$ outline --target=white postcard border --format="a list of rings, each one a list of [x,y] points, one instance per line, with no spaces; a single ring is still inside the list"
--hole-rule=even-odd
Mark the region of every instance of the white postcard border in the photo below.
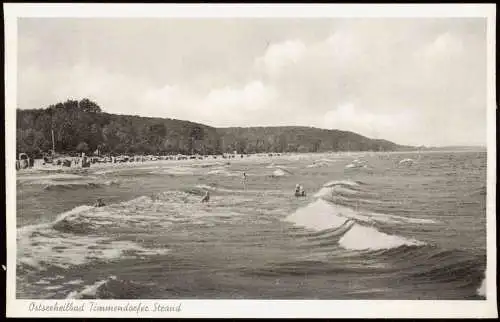
[[[492,4],[365,4],[361,5],[301,4],[171,4],[167,5],[147,4],[4,4],[5,48],[5,97],[6,176],[7,228],[7,317],[256,317],[339,317],[436,318],[440,317],[457,318],[498,317],[496,302],[496,177],[495,58],[496,6]],[[318,18],[323,17],[481,17],[487,17],[488,39],[487,61],[488,75],[487,144],[488,175],[487,198],[487,251],[486,289],[487,301],[395,301],[373,300],[369,301],[283,300],[129,300],[15,300],[16,274],[16,202],[15,137],[17,85],[17,19],[21,17],[170,17],[185,18],[274,17]],[[90,310],[91,302],[97,305],[130,306],[149,307],[148,311],[117,311],[99,312]],[[83,311],[37,311],[35,305],[52,305],[57,304],[75,307],[84,304],[87,309]],[[180,311],[162,312],[151,312],[157,303],[174,306],[181,305]]]

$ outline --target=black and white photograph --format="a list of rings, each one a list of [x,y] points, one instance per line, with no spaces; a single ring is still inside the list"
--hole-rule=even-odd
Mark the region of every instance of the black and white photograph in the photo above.
[[[9,311],[16,316],[67,316],[118,315],[178,317],[196,312],[196,303],[211,300],[219,311],[205,317],[230,316],[232,303],[262,303],[247,312],[266,317],[265,308],[276,300],[292,306],[310,302],[337,317],[328,305],[350,305],[355,312],[357,303],[371,303],[372,310],[397,300],[419,305],[418,316],[425,316],[425,306],[446,301],[450,317],[496,317],[496,246],[495,215],[496,172],[495,77],[495,5],[478,5],[455,15],[445,9],[426,15],[426,5],[413,5],[421,11],[401,10],[401,15],[391,14],[391,5],[367,15],[371,5],[347,6],[346,15],[334,5],[310,6],[291,14],[290,6],[224,5],[185,5],[175,17],[172,5],[141,5],[136,14],[130,4],[99,9],[99,5],[33,5],[26,15],[14,4],[4,5],[10,35],[6,33],[6,137],[8,289],[12,302],[27,303]],[[379,317],[397,316],[378,312]]]

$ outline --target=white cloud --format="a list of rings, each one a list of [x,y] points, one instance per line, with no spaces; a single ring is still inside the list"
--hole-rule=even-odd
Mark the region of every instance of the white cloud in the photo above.
[[[244,112],[244,110],[251,111],[258,110],[267,107],[267,104],[274,98],[275,94],[271,88],[264,86],[262,82],[258,81],[252,81],[244,86],[243,88],[237,88],[227,87],[220,89],[214,89],[208,94],[204,102],[204,106],[211,108],[219,108],[239,109],[238,112]]]
[[[252,81],[241,87],[225,87],[212,89],[205,95],[191,91],[189,88],[182,88],[178,86],[166,85],[161,88],[147,90],[142,96],[141,104],[142,108],[142,114],[147,113],[157,116],[184,119],[200,122],[204,122],[209,125],[220,126],[230,126],[236,124],[241,124],[255,113],[259,113],[268,108],[276,97],[275,91],[271,88],[266,86],[261,81]]]
[[[463,44],[461,39],[453,36],[447,32],[436,37],[435,40],[423,49],[422,53],[425,58],[432,59],[446,59],[452,56],[460,55],[463,50]]]
[[[139,93],[140,97],[140,114],[144,116],[150,116],[174,118],[185,119],[189,120],[195,116],[193,108],[197,104],[196,100],[191,93],[175,85],[168,85],[158,88],[148,88],[143,93]]]
[[[60,75],[61,79],[59,86],[55,87],[53,92],[56,100],[64,100],[69,97],[74,96],[78,97],[97,96],[101,96],[109,92],[118,87],[118,83],[122,83],[118,76],[109,74],[105,70],[79,64],[68,70]],[[119,95],[120,93],[127,92],[130,88],[120,88],[120,92],[114,92],[115,95]]]
[[[299,28],[292,23],[280,21],[273,22],[247,21],[244,28],[238,30],[239,22],[232,22],[230,36],[224,32],[228,27],[223,23],[213,30],[217,39],[207,38],[206,24],[218,25],[216,21],[191,23],[183,21],[181,31],[190,37],[188,43],[169,28],[162,28],[161,35],[151,36],[156,22],[149,21],[144,29],[107,22],[89,29],[82,24],[77,37],[71,36],[57,23],[49,31],[42,32],[45,25],[33,23],[26,37],[20,37],[19,107],[24,108],[37,108],[69,98],[88,97],[95,100],[106,112],[185,119],[216,126],[286,125],[290,124],[344,129],[405,144],[450,144],[467,141],[476,142],[484,139],[486,100],[485,26],[481,20],[443,19],[347,19],[338,21],[330,27]],[[160,36],[166,39],[162,46],[144,52],[140,50],[124,51],[135,40],[142,40],[151,47]],[[92,46],[75,47],[75,53],[56,47],[69,41],[96,44]],[[97,32],[111,27],[113,42],[102,41]],[[134,38],[120,37],[122,27],[134,31]],[[309,20],[302,25],[316,26]],[[282,27],[270,30],[273,23]],[[54,50],[65,55],[53,55]],[[43,41],[35,41],[40,34]]]
[[[356,132],[369,137],[379,138],[379,132],[386,133],[397,134],[403,130],[407,132],[413,129],[418,120],[411,111],[399,111],[392,114],[373,113],[356,108],[353,103],[345,103],[340,105],[335,109],[326,112],[323,118],[321,126],[326,128],[343,130]]]
[[[306,50],[306,47],[304,43],[298,40],[289,40],[283,42],[270,45],[263,56],[256,59],[256,64],[258,68],[261,68],[272,76],[276,75],[284,68],[288,65],[296,63],[299,61]]]
[[[358,39],[344,30],[338,30],[329,37],[324,41],[317,44],[312,48],[312,51],[317,53],[317,55],[326,54],[326,58],[329,58],[335,61],[336,65],[341,66],[345,64],[354,62],[357,57],[362,53],[364,49],[363,43],[360,43]]]
[[[20,68],[20,86],[18,90],[18,104],[25,108],[40,108],[70,99],[77,99],[88,98],[96,101],[106,112],[124,114],[134,114],[138,107],[138,98],[137,93],[143,91],[148,85],[143,79],[133,78],[126,75],[109,73],[106,69],[80,63],[67,69],[61,68],[46,69],[41,66],[32,65]]]
[[[431,142],[454,142],[453,135],[457,138],[462,136],[460,129],[466,127],[477,128],[481,122],[485,126],[484,119],[479,119],[473,115],[485,111],[485,82],[484,45],[478,37],[470,34],[448,31],[431,34],[419,33],[418,24],[400,24],[380,20],[375,22],[353,23],[340,27],[324,40],[309,44],[301,50],[300,59],[282,68],[277,76],[270,79],[271,84],[280,92],[280,102],[287,107],[293,106],[293,113],[313,114],[317,117],[306,116],[316,126],[349,130],[368,136],[375,136],[406,144],[434,144]],[[484,138],[480,128],[469,140],[476,142]],[[450,114],[455,114],[460,117],[450,118]],[[471,47],[464,46],[468,39]],[[339,106],[332,110],[331,106]]]
[[[166,85],[161,88],[157,89],[151,89],[147,90],[144,94],[144,100],[147,101],[153,101],[156,103],[160,102],[164,104],[168,104],[175,100],[180,94],[180,90],[176,86]]]

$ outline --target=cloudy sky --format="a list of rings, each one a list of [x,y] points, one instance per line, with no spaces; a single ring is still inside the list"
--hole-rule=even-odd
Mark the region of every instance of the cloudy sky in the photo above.
[[[218,127],[241,126],[301,125],[353,131],[369,137],[387,139],[402,144],[421,145],[486,145],[486,20],[481,18],[321,19],[203,19],[119,18],[98,19],[86,18],[20,18],[18,26],[18,108],[39,108],[68,99],[90,98],[98,103],[106,112],[183,119]]]

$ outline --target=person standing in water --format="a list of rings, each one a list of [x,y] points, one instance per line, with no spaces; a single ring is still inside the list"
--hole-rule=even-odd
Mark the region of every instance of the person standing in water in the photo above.
[[[246,190],[247,177],[246,172],[243,172],[243,180],[242,178],[243,182],[244,188]]]

